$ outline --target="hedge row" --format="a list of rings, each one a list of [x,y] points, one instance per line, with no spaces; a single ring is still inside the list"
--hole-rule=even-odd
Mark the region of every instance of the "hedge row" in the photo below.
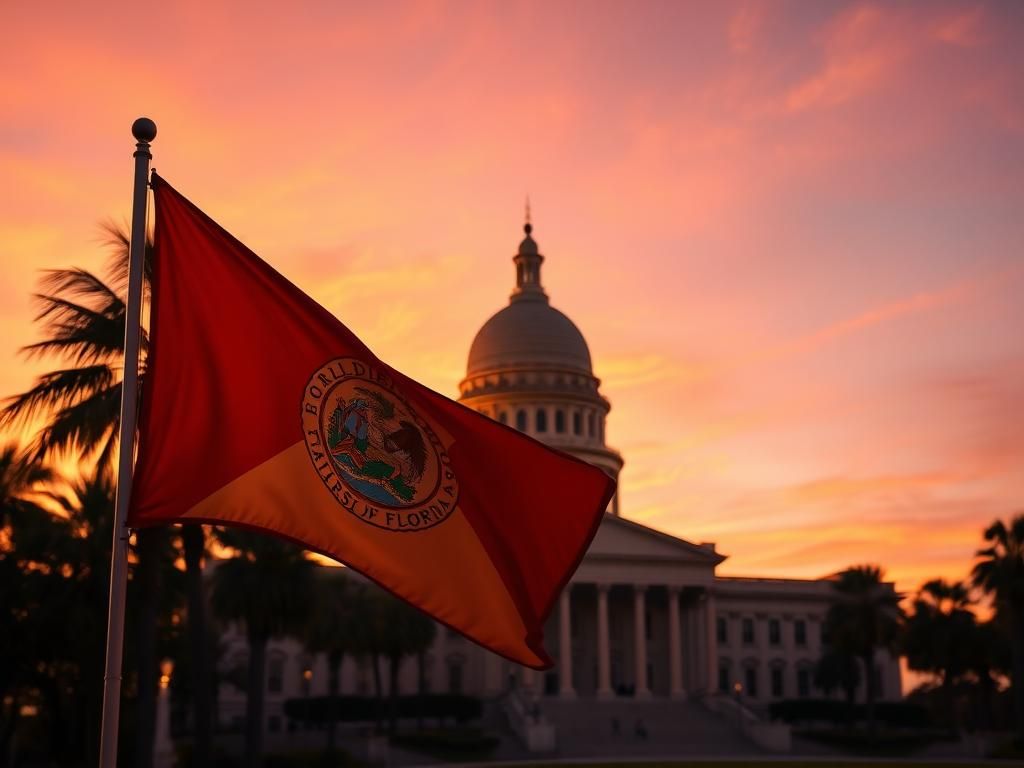
[[[772,720],[781,720],[788,723],[801,722],[825,722],[840,724],[850,720],[859,721],[866,719],[866,707],[862,704],[855,704],[851,709],[846,701],[827,699],[797,699],[774,702],[770,706],[770,715]],[[875,718],[879,724],[895,728],[927,728],[933,725],[927,709],[917,704],[905,702],[882,701],[875,704]]]
[[[285,700],[284,710],[287,717],[294,720],[312,723],[373,721],[379,718],[384,719],[390,716],[392,703],[389,699],[379,699],[367,696],[323,696]],[[426,694],[401,696],[397,700],[397,710],[399,718],[410,718],[423,717],[441,719],[451,719],[461,722],[480,718],[482,711],[482,704],[479,698],[456,694]]]

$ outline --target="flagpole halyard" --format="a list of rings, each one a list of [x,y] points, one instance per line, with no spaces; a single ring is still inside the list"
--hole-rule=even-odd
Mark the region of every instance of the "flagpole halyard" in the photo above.
[[[129,259],[129,267],[122,390],[119,426],[119,450],[112,551],[99,764],[100,768],[116,767],[121,686],[129,536],[126,520],[131,491],[137,415],[138,371],[146,231],[146,217],[149,169],[151,158],[150,145],[157,133],[156,123],[142,116],[132,124],[132,133],[136,140],[133,204]]]

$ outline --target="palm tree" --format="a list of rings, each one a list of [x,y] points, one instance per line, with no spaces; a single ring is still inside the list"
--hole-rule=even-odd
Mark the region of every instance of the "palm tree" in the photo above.
[[[287,542],[237,529],[223,529],[216,532],[221,544],[235,551],[235,556],[220,562],[212,577],[211,605],[216,615],[223,620],[244,625],[249,645],[245,746],[245,764],[250,768],[259,768],[262,760],[263,710],[267,644],[271,638],[287,635],[299,636],[307,623],[314,589],[313,574],[314,565],[299,548]]]
[[[303,637],[307,649],[314,653],[325,653],[328,665],[328,692],[332,702],[328,708],[330,717],[328,722],[326,752],[333,755],[336,747],[336,721],[334,715],[334,701],[340,693],[340,673],[344,656],[358,652],[359,647],[356,641],[356,618],[363,590],[355,588],[342,569],[322,569],[321,578],[316,581],[315,606]]]
[[[969,671],[971,664],[971,651],[976,629],[976,618],[971,608],[974,602],[966,585],[961,582],[948,582],[942,579],[934,579],[923,584],[913,604],[913,611],[907,620],[903,646],[910,669],[934,673],[941,679],[941,689],[950,724],[955,722],[953,687],[956,680]]]
[[[899,604],[902,597],[883,581],[882,571],[878,566],[864,565],[851,567],[837,574],[833,581],[832,600],[826,619],[826,629],[834,647],[846,650],[860,659],[864,667],[866,716],[869,732],[875,732],[874,709],[876,694],[874,658],[878,650],[895,650],[902,621],[902,611]]]
[[[12,443],[0,448],[0,530],[8,531],[9,541],[0,562],[0,637],[6,638],[8,658],[6,663],[0,665],[0,703],[7,701],[8,695],[28,673],[36,656],[32,651],[31,632],[25,633],[25,619],[30,613],[25,606],[24,581],[14,544],[19,532],[31,521],[46,520],[46,514],[37,504],[38,485],[52,480],[52,472],[33,460]],[[17,697],[12,696],[6,717],[0,709],[0,756],[8,755],[8,748],[21,709]]]
[[[380,615],[380,625],[383,630],[378,638],[380,653],[389,660],[389,734],[394,735],[397,729],[398,705],[398,682],[402,662],[406,656],[420,656],[426,652],[433,642],[436,631],[436,624],[423,613],[402,600],[387,594],[380,593],[378,608]]]
[[[0,528],[4,528],[10,519],[29,508],[38,509],[38,505],[34,497],[38,496],[38,486],[53,481],[53,471],[36,461],[12,443],[0,447]]]
[[[847,650],[831,646],[821,657],[816,664],[814,670],[814,685],[830,696],[835,689],[843,690],[846,700],[848,721],[852,724],[857,686],[861,683],[861,672],[857,657]]]
[[[34,666],[31,680],[47,705],[53,730],[50,736],[54,759],[61,761],[87,759],[97,748],[102,679],[95,671],[102,668],[105,644],[105,609],[108,593],[110,548],[113,514],[113,484],[108,475],[98,474],[73,481],[67,493],[49,494],[51,503],[59,507],[58,515],[39,508],[24,508],[13,518],[9,530],[11,559],[21,571],[15,583],[25,610],[23,620],[5,640],[10,639],[18,658],[18,647]]]
[[[129,235],[121,228],[109,222],[103,225],[104,242],[111,250],[106,281],[91,272],[78,268],[45,271],[40,294],[35,295],[40,309],[35,319],[42,324],[45,339],[23,348],[30,358],[55,357],[66,363],[59,369],[39,376],[32,388],[9,399],[0,414],[0,428],[29,424],[42,415],[47,420],[34,439],[31,450],[36,457],[74,453],[94,460],[98,470],[113,475],[118,433],[126,306],[121,296],[128,282]],[[202,572],[203,531],[200,525],[182,526],[189,591],[189,630],[197,664],[192,664],[196,730],[192,765],[202,768],[209,764],[209,734],[212,693],[205,639],[205,598]],[[156,706],[157,661],[146,654],[156,649],[155,599],[149,598],[139,612],[140,642],[145,650],[139,661],[146,673],[139,677],[138,706],[141,713],[137,757],[140,768],[151,765],[153,724],[148,721]],[[146,553],[164,550],[167,533],[161,529],[147,529],[137,533],[138,574],[142,582],[158,588],[160,567]],[[148,294],[152,272],[152,242],[147,240],[144,263],[144,289]],[[144,380],[148,335],[143,327],[140,342],[140,388]]]
[[[978,559],[972,571],[972,580],[975,585],[994,597],[997,612],[1004,617],[1010,628],[1011,644],[1011,679],[1013,694],[1015,726],[1018,741],[1024,742],[1024,513],[1019,513],[1007,524],[1000,520],[995,521],[984,531],[984,538],[988,545],[977,551],[976,555]]]

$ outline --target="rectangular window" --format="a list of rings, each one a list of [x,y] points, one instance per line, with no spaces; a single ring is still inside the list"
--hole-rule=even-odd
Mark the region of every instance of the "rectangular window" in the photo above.
[[[719,644],[726,644],[728,641],[728,630],[727,619],[724,617],[717,617],[716,624],[716,639]]]
[[[268,666],[267,689],[269,693],[280,693],[283,688],[283,675],[284,659],[280,657],[275,657],[270,659]]]
[[[742,618],[742,642],[745,644],[753,644],[754,640],[754,623],[752,618]]]
[[[771,669],[771,693],[774,698],[781,698],[783,695],[783,670],[781,666],[776,666]]]
[[[794,622],[794,637],[796,645],[801,646],[806,646],[807,640],[806,622],[801,619]]]
[[[719,692],[726,693],[730,691],[730,681],[729,668],[725,665],[720,665],[718,672],[718,688]]]
[[[770,645],[777,646],[781,644],[781,632],[780,621],[774,618],[769,620],[769,641]]]
[[[749,697],[754,698],[758,697],[757,682],[757,671],[755,667],[750,666],[745,668],[745,685],[746,693]]]
[[[458,694],[462,694],[462,665],[459,663],[451,663],[448,668],[449,676],[449,693]]]
[[[801,668],[797,670],[797,686],[799,698],[808,698],[810,695],[810,670],[807,668]]]
[[[577,411],[573,413],[573,431],[575,435],[579,436],[582,432],[582,420],[581,413]]]

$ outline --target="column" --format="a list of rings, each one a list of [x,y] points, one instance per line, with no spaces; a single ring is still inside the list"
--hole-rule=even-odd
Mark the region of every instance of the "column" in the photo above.
[[[634,614],[635,636],[634,645],[635,677],[635,695],[636,699],[649,698],[651,694],[647,684],[647,660],[645,610],[645,598],[647,586],[634,585]]]
[[[707,671],[707,693],[712,694],[717,690],[718,664],[717,641],[717,615],[715,597],[708,589],[704,603],[704,611],[707,652]]]
[[[608,610],[608,598],[609,584],[597,584],[598,596],[598,649],[598,684],[597,697],[606,699],[612,697],[613,693],[611,688],[610,669],[610,648]]]
[[[683,684],[682,647],[679,600],[680,596],[680,588],[675,586],[668,586],[669,614],[669,656],[670,678],[670,696],[675,699],[682,699],[686,698]]]
[[[537,674],[536,670],[525,666],[520,666],[520,684],[523,689],[534,694],[536,691],[536,682]]]
[[[559,633],[559,694],[561,698],[568,699],[575,698],[575,691],[573,685],[572,645],[571,614],[571,585],[566,585],[560,596]]]

